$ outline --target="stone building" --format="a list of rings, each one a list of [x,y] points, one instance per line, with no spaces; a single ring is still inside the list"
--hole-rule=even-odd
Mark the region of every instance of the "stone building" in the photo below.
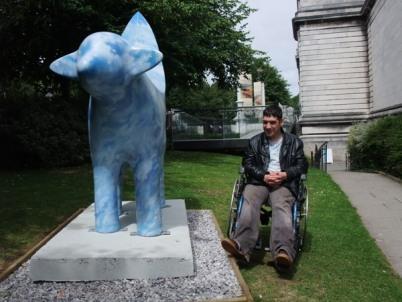
[[[308,153],[323,142],[328,141],[328,147],[333,149],[334,160],[344,160],[348,133],[352,124],[378,117],[402,112],[402,0],[298,0],[298,9],[293,20],[294,37],[298,42],[297,61],[299,72],[301,112],[300,124],[306,152]]]

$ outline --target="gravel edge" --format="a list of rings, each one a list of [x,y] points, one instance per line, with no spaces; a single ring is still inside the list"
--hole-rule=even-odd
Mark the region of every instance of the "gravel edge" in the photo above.
[[[237,298],[243,295],[241,287],[226,254],[221,247],[218,233],[211,212],[206,210],[188,210],[187,213],[196,274],[188,277],[164,278],[137,280],[126,279],[115,281],[65,282],[32,282],[29,277],[29,260],[23,264],[5,280],[0,283],[0,301],[199,301]]]

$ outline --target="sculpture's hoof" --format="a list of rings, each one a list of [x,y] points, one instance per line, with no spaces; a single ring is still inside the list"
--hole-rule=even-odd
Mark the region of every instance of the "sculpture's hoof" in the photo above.
[[[136,234],[140,236],[147,237],[153,237],[162,235],[162,233],[163,233],[161,229],[157,230],[138,230]]]
[[[119,231],[121,227],[119,226],[121,225],[112,225],[108,226],[104,226],[98,227],[98,226],[95,228],[96,232],[101,233],[113,233]]]

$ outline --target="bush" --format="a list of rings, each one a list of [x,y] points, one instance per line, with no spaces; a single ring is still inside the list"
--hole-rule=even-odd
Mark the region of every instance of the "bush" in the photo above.
[[[368,123],[363,123],[353,126],[350,132],[348,142],[348,150],[350,154],[351,164],[351,169],[369,169],[380,170],[389,173],[398,177],[402,177],[402,115],[382,118]]]
[[[0,97],[0,139],[2,143],[0,150],[0,166],[4,168],[31,167],[48,167],[72,165],[77,165],[89,160],[89,150],[87,130],[87,115],[88,97],[81,94],[67,99],[60,96],[46,97],[40,93],[28,89],[29,93],[25,93],[20,90],[16,93],[9,92]]]

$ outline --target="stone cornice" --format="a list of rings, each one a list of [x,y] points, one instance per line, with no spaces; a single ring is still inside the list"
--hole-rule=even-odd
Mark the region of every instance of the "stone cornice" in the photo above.
[[[346,113],[333,113],[311,114],[303,114],[299,120],[299,123],[304,126],[307,125],[315,125],[320,124],[318,125],[331,124],[348,124],[356,122],[365,120],[369,117],[369,113],[355,112],[350,112]]]
[[[351,19],[365,19],[371,10],[373,6],[377,0],[361,0],[359,1],[351,1],[337,4],[319,5],[310,6],[302,7],[297,11],[295,16],[292,20],[294,39],[298,40],[297,33],[301,24],[321,23],[331,21],[337,21]]]

